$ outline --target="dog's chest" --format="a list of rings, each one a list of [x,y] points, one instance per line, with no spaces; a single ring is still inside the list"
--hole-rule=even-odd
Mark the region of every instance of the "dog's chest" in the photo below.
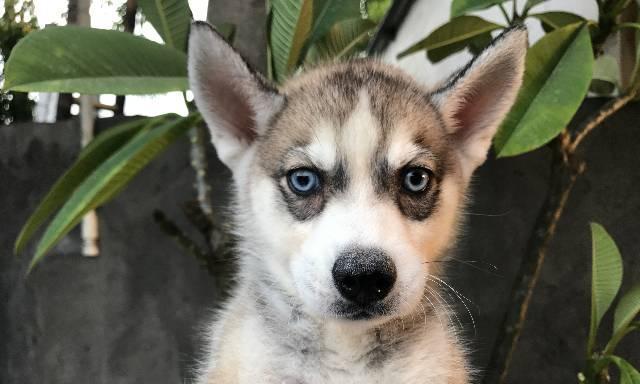
[[[277,381],[288,384],[345,383],[357,384],[362,383],[386,383],[393,382],[392,377],[397,356],[398,344],[383,340],[375,333],[360,334],[356,333],[335,332],[325,329],[321,332],[306,334],[314,337],[302,337],[289,335],[288,342],[283,343],[279,349],[280,353],[275,355],[274,365],[281,367],[282,377]]]

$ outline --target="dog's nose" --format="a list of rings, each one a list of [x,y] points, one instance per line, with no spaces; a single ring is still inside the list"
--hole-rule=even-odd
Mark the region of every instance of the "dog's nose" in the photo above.
[[[396,269],[393,262],[389,256],[379,249],[371,248],[366,249],[360,248],[351,248],[341,253],[338,257],[333,267],[332,272],[335,286],[343,297],[348,300],[363,306],[374,303],[386,297],[391,290],[396,280]]]

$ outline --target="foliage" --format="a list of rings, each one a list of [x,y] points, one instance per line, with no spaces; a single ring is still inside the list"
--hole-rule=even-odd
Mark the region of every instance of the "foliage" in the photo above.
[[[612,363],[618,367],[621,384],[640,384],[640,374],[634,366],[624,359],[613,354],[616,347],[625,335],[640,328],[640,322],[633,322],[640,312],[640,284],[636,284],[620,299],[615,310],[613,332],[605,347],[600,351],[596,349],[598,331],[603,317],[609,309],[619,291],[622,281],[623,266],[619,251],[614,241],[601,225],[592,222],[591,226],[592,240],[592,275],[591,298],[591,311],[589,333],[587,345],[587,362],[585,370],[578,375],[580,382],[593,384],[611,381],[608,368]]]
[[[0,69],[7,57],[9,57],[13,49],[20,39],[37,28],[37,20],[35,16],[33,0],[25,0],[19,3],[15,0],[5,0],[2,17],[0,19]],[[8,124],[15,120],[24,120],[31,119],[33,103],[25,93],[7,92],[8,93],[0,92],[0,122]]]
[[[376,1],[370,17],[365,11],[365,19],[361,16],[360,1],[324,0],[272,0],[271,5],[269,40],[272,63],[270,77],[281,82],[294,72],[302,63],[339,55],[349,44],[344,43],[345,36],[351,42],[370,39],[370,33],[376,25],[370,18],[374,17],[379,19],[383,8],[388,7],[389,2]],[[322,54],[316,53],[309,55],[309,51],[318,46]],[[355,54],[355,49],[348,54]]]
[[[589,90],[605,96],[628,92],[640,87],[640,64],[637,68],[631,88],[621,89],[618,63],[603,56],[602,45],[611,32],[623,28],[638,28],[639,23],[621,23],[618,16],[628,4],[629,0],[597,0],[600,13],[599,20],[586,20],[582,17],[571,13],[558,11],[539,13],[531,13],[535,6],[547,0],[528,0],[519,14],[515,3],[511,15],[506,11],[504,4],[514,2],[505,0],[453,0],[451,7],[451,20],[399,54],[399,58],[414,53],[424,51],[431,62],[437,62],[466,48],[475,54],[490,37],[491,33],[523,22],[529,18],[537,19],[547,34],[530,49],[527,56],[524,83],[515,105],[503,123],[494,141],[494,147],[498,156],[512,156],[528,152],[546,144],[566,130]],[[497,5],[504,15],[507,26],[496,24],[467,13],[488,8]]]
[[[146,39],[121,32],[71,26],[47,28],[30,34],[19,42],[7,61],[5,89],[15,91],[78,92],[88,94],[145,94],[187,90],[186,51],[191,14],[187,0],[138,0],[142,13],[163,38],[164,44],[157,44]],[[40,228],[52,217],[38,243],[30,265],[30,271],[61,238],[75,226],[85,213],[102,205],[117,195],[142,168],[173,142],[200,123],[201,119],[197,111],[186,117],[168,115],[152,118],[142,118],[110,129],[101,134],[83,150],[78,159],[54,185],[25,224],[15,244],[16,253],[22,251]],[[356,1],[320,0],[273,0],[270,9],[269,41],[271,77],[282,82],[302,64],[359,54],[367,44],[376,25],[383,17],[390,4],[389,0]],[[234,27],[224,23],[219,26],[224,36],[232,37]]]

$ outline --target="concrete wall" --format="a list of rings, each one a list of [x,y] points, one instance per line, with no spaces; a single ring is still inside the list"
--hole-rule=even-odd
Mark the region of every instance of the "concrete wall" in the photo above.
[[[99,210],[102,241],[102,255],[92,260],[80,256],[77,230],[64,240],[28,278],[23,278],[28,257],[33,251],[32,245],[20,259],[12,255],[12,244],[22,224],[51,184],[73,160],[77,152],[77,123],[67,122],[54,125],[22,124],[0,128],[0,277],[0,383],[175,383],[188,376],[199,344],[198,330],[216,305],[215,281],[154,224],[151,211],[160,208],[187,228],[179,210],[180,204],[193,198],[193,175],[188,163],[186,139],[176,144],[140,174],[120,196]],[[640,144],[640,108],[636,106],[624,110],[595,134],[588,152],[589,168],[576,187],[545,267],[515,360],[510,383],[566,383],[575,381],[575,372],[581,367],[588,325],[590,246],[588,221],[604,223],[618,243],[625,261],[625,285],[640,280],[640,245],[636,240],[640,229],[640,173],[637,168],[636,150]],[[472,267],[459,262],[449,265],[449,281],[474,303],[468,306],[475,320],[475,334],[465,308],[458,304],[458,316],[465,326],[475,365],[481,368],[486,361],[508,296],[515,271],[547,185],[549,154],[543,150],[514,159],[491,160],[479,170],[475,182],[475,201],[468,210],[469,225],[460,247],[458,259],[481,261]],[[229,172],[212,159],[214,194],[217,204],[223,204]],[[640,366],[640,338],[637,333],[623,343],[620,353]],[[495,264],[497,271],[482,263]]]

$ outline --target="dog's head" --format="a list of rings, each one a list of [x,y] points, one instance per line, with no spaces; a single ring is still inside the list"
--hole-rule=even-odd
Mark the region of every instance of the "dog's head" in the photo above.
[[[233,171],[242,246],[248,255],[242,267],[253,270],[302,303],[304,310],[316,316],[356,320],[381,319],[409,314],[421,304],[429,272],[433,274],[434,261],[442,257],[454,239],[460,211],[471,174],[485,160],[493,135],[513,103],[522,80],[527,38],[525,29],[513,29],[498,37],[494,43],[442,86],[429,91],[396,68],[371,60],[359,60],[320,67],[298,75],[278,89],[250,70],[241,57],[206,23],[195,23],[192,29],[189,46],[189,75],[196,102],[209,127],[219,158]]]

